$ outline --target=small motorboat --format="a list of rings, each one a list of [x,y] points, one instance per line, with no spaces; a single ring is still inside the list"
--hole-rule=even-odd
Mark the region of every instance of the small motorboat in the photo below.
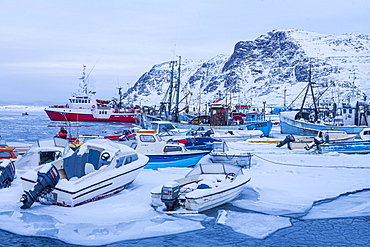
[[[175,126],[172,122],[166,121],[152,121],[150,124],[149,129],[156,130],[158,135],[162,137],[162,138],[166,138],[166,137],[170,138],[174,136],[185,135],[190,130],[188,129],[181,129]]]
[[[39,140],[32,145],[24,154],[18,157],[14,164],[17,169],[27,169],[31,168],[48,163],[69,155],[73,154],[73,152],[69,145],[69,140],[56,137],[51,139]]]
[[[5,139],[0,136],[0,160],[5,159],[16,159],[19,154],[18,155],[17,149],[16,147],[12,147],[8,146],[8,145]]]
[[[344,131],[332,130],[323,130],[319,131],[316,137],[308,136],[295,137],[292,135],[287,135],[285,139],[276,146],[280,147],[286,144],[290,150],[297,149],[307,149],[316,148],[316,144],[321,142],[324,143],[348,142],[354,141],[356,134],[348,134]]]
[[[253,138],[263,136],[263,132],[260,130],[254,129],[250,130],[246,129],[236,130],[218,129],[214,128],[213,131],[215,133],[211,134],[211,137],[218,139],[228,142],[245,141],[251,138]]]
[[[225,141],[222,142],[214,142],[213,145],[213,149],[209,154],[209,158],[211,162],[216,163],[225,163],[235,165],[244,168],[250,168],[251,166],[251,159],[253,155],[249,152],[237,152],[230,150],[229,149]]]
[[[39,201],[44,204],[53,204],[71,207],[94,201],[121,191],[131,184],[147,163],[149,158],[122,144],[106,139],[92,139],[87,141],[77,150],[72,155],[35,168],[22,175],[21,180],[23,184],[24,193],[20,201],[24,204],[20,207],[23,209],[31,207],[35,201]]]
[[[183,178],[177,179],[166,183],[156,188],[151,191],[152,205],[153,207],[157,208],[165,205],[167,211],[173,211],[181,208],[192,211],[201,212],[229,202],[236,198],[240,194],[244,187],[251,179],[247,171],[236,166],[224,164],[211,164],[198,164]]]
[[[6,188],[10,186],[15,177],[15,169],[14,165],[13,160],[9,159],[1,159],[0,162],[0,189],[2,188]]]
[[[213,143],[216,142],[220,142],[221,140],[213,138],[214,137],[200,136],[185,136],[183,137],[175,137],[168,140],[168,141],[179,142],[184,144],[188,150],[206,150],[211,151],[213,148]]]
[[[320,153],[336,152],[340,153],[353,154],[366,154],[370,153],[370,140],[366,141],[362,141],[344,142],[328,143],[318,144],[317,147],[317,151]]]
[[[359,133],[361,134],[359,134],[362,140],[370,140],[370,128],[365,128]]]
[[[137,130],[136,133],[136,137],[138,142],[135,150],[140,153],[144,154],[149,157],[149,163],[145,168],[151,169],[155,169],[167,167],[190,167],[196,165],[200,159],[211,151],[205,150],[188,150],[183,143],[171,141],[165,141],[158,135],[156,130]]]

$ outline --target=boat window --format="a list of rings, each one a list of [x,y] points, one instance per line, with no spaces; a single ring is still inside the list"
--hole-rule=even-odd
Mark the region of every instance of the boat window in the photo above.
[[[171,124],[164,124],[160,126],[162,128],[160,129],[167,130],[171,130],[176,128]]]
[[[165,146],[164,148],[164,152],[171,152],[182,151],[182,150],[181,146]]]
[[[352,109],[349,109],[349,114],[352,114]]]
[[[116,165],[115,168],[118,168],[122,166],[123,162],[124,161],[126,157],[120,157],[118,160]]]
[[[56,153],[52,151],[50,152],[39,152],[40,156],[40,164],[44,164],[49,163],[55,160],[56,160]]]
[[[125,165],[135,161],[139,159],[138,158],[137,154],[135,154],[133,155],[127,156],[127,157],[125,161]]]
[[[155,139],[153,135],[140,135],[140,140],[143,142],[155,142]]]
[[[8,158],[12,158],[12,154],[9,152],[0,152],[0,158],[4,159],[5,157],[5,159]]]
[[[345,114],[346,113],[346,109],[343,109],[343,114]]]
[[[158,129],[158,124],[156,123],[152,123],[151,126],[152,129],[154,130]]]

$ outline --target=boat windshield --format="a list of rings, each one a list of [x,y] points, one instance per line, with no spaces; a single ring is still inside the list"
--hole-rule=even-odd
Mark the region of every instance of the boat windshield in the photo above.
[[[158,124],[159,123],[152,123],[152,124],[151,128],[155,130],[158,130],[159,132],[168,131],[175,129],[175,127],[170,123],[164,123],[166,124],[162,123]]]
[[[242,168],[234,165],[229,165],[220,163],[216,163],[214,164],[198,164],[185,176],[188,177],[200,174],[224,174],[233,173],[237,175],[242,172]]]

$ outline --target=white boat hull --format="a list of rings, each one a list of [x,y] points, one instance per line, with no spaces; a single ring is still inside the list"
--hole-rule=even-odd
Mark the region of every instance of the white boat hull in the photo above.
[[[221,205],[229,202],[233,200],[238,196],[239,196],[243,189],[244,189],[244,185],[250,181],[250,178],[246,179],[245,176],[239,175],[237,179],[229,186],[224,187],[210,191],[203,191],[202,195],[197,194],[197,195],[192,194],[191,192],[186,195],[185,209],[188,210],[201,212]]]

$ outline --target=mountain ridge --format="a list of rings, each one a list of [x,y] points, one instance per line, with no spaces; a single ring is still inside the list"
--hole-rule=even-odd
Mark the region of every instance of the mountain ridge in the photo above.
[[[311,79],[319,90],[323,90],[334,82],[335,87],[331,89],[331,94],[337,93],[341,98],[347,99],[351,93],[363,98],[370,94],[370,86],[368,82],[370,78],[370,35],[354,33],[338,34],[322,34],[301,30],[289,29],[287,30],[273,30],[260,36],[253,40],[237,42],[234,47],[234,51],[230,56],[221,54],[207,60],[182,59],[180,76],[181,86],[181,96],[186,95],[189,90],[192,96],[190,100],[190,105],[205,105],[217,98],[224,97],[227,93],[231,93],[230,99],[235,103],[244,103],[260,105],[264,102],[271,105],[281,105],[291,102],[306,85],[311,71]],[[171,61],[167,61],[153,66],[149,71],[144,73],[138,80],[123,96],[124,100],[138,104],[151,105],[158,105],[165,99],[165,95],[170,85]],[[174,69],[176,75],[178,67]]]

